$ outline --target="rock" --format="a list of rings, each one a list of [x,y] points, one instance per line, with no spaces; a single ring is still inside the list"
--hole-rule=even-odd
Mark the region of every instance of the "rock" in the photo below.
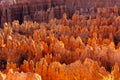
[[[98,1],[94,0],[90,1],[91,0],[28,0],[30,1],[26,0],[0,0],[0,4],[1,8],[0,9],[1,12],[0,17],[1,15],[0,19],[1,25],[2,27],[5,22],[10,22],[10,23],[15,20],[19,20],[20,24],[24,21],[24,20],[26,17],[28,21],[29,19],[35,21],[39,22],[43,22],[43,21],[47,22],[52,19],[55,18],[61,19],[60,18],[62,17],[63,13],[67,13],[68,18],[71,18],[74,12],[77,10],[81,12],[81,14],[90,14],[91,12],[93,15],[95,11],[93,11],[97,8],[109,7],[113,6],[117,5],[116,6],[120,7],[120,5],[119,0],[114,0],[114,3],[113,0],[105,1],[107,0],[96,0]],[[41,17],[44,16],[44,19],[39,17]],[[119,10],[120,10],[119,8],[118,12],[120,12]],[[82,13],[81,11],[82,8]],[[91,10],[92,8],[92,12]]]
[[[4,74],[0,73],[0,80],[42,80],[40,75],[35,73],[29,73],[31,72],[27,73],[21,72],[22,73],[17,72],[13,72],[13,70],[11,68],[7,74]]]

